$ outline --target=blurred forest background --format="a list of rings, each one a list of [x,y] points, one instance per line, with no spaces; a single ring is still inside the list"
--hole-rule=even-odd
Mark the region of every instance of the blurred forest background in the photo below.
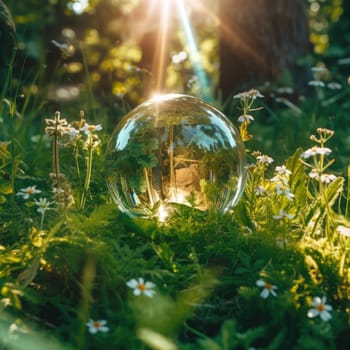
[[[308,94],[306,81],[312,80],[311,67],[318,66],[332,67],[332,76],[327,78],[346,86],[350,64],[350,2],[342,0],[192,0],[51,0],[45,1],[29,0],[23,1],[7,0],[3,3],[9,8],[12,17],[0,6],[1,28],[1,79],[6,87],[2,89],[3,93],[15,97],[18,110],[31,103],[34,113],[52,113],[59,108],[63,112],[80,107],[94,116],[120,115],[120,108],[133,107],[156,92],[177,92],[195,95],[222,106],[236,93],[251,88],[258,88],[267,94],[277,89],[291,99],[299,99],[301,94]],[[11,70],[11,79],[5,79],[9,66]],[[114,125],[116,120],[109,117],[108,121]],[[16,49],[13,55],[12,42]]]

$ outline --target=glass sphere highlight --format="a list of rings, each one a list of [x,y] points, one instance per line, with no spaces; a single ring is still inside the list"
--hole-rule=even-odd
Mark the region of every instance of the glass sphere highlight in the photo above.
[[[246,179],[245,150],[238,131],[225,115],[213,106],[196,97],[178,94],[160,95],[143,103],[127,114],[117,125],[108,143],[106,153],[106,179],[109,192],[121,211],[125,212],[131,216],[144,217],[158,216],[160,220],[165,219],[175,204],[182,204],[204,211],[212,208],[225,212],[236,205],[243,191]]]

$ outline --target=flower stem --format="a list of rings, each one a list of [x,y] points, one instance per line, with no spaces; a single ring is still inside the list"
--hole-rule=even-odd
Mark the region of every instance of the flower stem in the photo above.
[[[45,211],[43,211],[41,215],[40,230],[41,232],[43,230],[43,226],[44,222]]]
[[[93,143],[93,138],[91,134],[88,137],[88,153],[86,161],[86,175],[84,183],[84,187],[82,193],[79,206],[79,210],[84,209],[86,203],[86,199],[89,189],[91,179],[92,169],[93,148],[92,141]]]
[[[59,152],[58,133],[58,123],[57,121],[59,118],[60,117],[59,112],[56,112],[55,119],[56,119],[54,136],[53,149],[53,163],[54,171],[56,178],[56,187],[59,188],[60,188],[59,181],[59,175],[60,171],[59,162]]]

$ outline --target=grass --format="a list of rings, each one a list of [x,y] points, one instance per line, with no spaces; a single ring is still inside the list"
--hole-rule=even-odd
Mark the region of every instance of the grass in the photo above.
[[[30,126],[19,141],[15,131],[22,128],[25,118],[5,114],[1,127],[9,131],[1,145],[2,198],[1,215],[1,340],[3,348],[98,349],[108,347],[119,349],[319,349],[345,349],[349,344],[349,257],[348,210],[346,178],[339,174],[329,184],[310,177],[307,162],[311,163],[320,179],[330,155],[321,153],[304,159],[305,151],[297,147],[287,160],[276,168],[264,154],[250,151],[251,165],[244,196],[232,213],[198,212],[186,207],[178,209],[170,221],[163,225],[155,220],[132,220],[120,212],[110,200],[104,184],[103,163],[104,141],[93,149],[93,168],[89,168],[91,152],[83,148],[84,143],[92,144],[89,135],[67,149],[58,144],[53,150],[60,152],[60,169],[50,176],[52,143],[63,141],[51,137],[48,141],[43,134],[36,145],[31,144]],[[332,308],[330,321],[307,317],[313,297],[324,297]],[[142,295],[136,297],[126,283],[141,276],[155,285],[155,294],[152,298]],[[90,335],[86,322],[90,319],[107,321],[109,331]],[[325,148],[337,136],[321,129],[317,135],[319,146]],[[262,280],[277,287],[275,296],[261,297],[262,288],[255,283]],[[29,186],[35,186],[40,192],[25,199],[18,194]],[[56,197],[51,194],[52,185],[57,187],[57,177],[65,191]],[[48,198],[49,204],[40,205],[38,198]],[[100,135],[100,140],[107,140],[108,135]],[[288,198],[287,187],[294,196]],[[89,178],[88,191],[84,179]],[[56,116],[47,128],[53,125]]]

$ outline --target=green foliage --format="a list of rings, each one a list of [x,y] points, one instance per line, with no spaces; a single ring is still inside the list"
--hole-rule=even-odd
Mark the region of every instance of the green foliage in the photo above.
[[[128,180],[134,191],[138,194],[146,192],[146,182],[144,178],[144,173],[142,169],[152,168],[152,167],[156,166],[158,161],[153,151],[158,148],[158,140],[155,138],[137,135],[133,136],[135,140],[129,143],[122,151],[118,152],[118,158],[109,160],[115,162],[115,167],[118,168],[123,169],[122,175],[129,179]]]
[[[131,219],[120,212],[106,191],[103,153],[109,135],[103,130],[92,161],[93,136],[86,145],[82,133],[74,144],[68,134],[56,134],[55,142],[45,137],[42,108],[47,103],[31,91],[21,100],[22,87],[42,81],[42,70],[35,77],[12,79],[17,66],[10,64],[1,93],[0,110],[0,349],[72,349],[165,350],[318,349],[349,349],[349,328],[350,240],[348,154],[350,149],[348,135],[349,89],[344,80],[342,91],[317,90],[302,100],[274,99],[278,92],[264,91],[265,101],[253,125],[244,124],[249,160],[247,185],[241,200],[235,208],[225,214],[213,211],[202,212],[191,207],[176,205],[167,222],[159,222],[156,216],[147,219]],[[137,174],[133,169],[147,169],[157,162],[152,151],[159,147],[157,138],[147,136],[135,139],[118,159],[128,178],[132,177],[136,189],[144,192],[143,174]],[[319,146],[333,149],[331,161],[327,150],[317,151],[307,159],[304,154],[312,147],[309,137],[319,127],[335,129],[326,146],[310,139]],[[330,321],[307,315],[316,296],[326,298],[326,304],[332,306]],[[102,123],[107,111],[90,96],[81,103]],[[222,179],[231,159],[220,154],[207,160]],[[38,44],[41,24],[29,13],[21,19],[36,26],[26,47],[28,57],[41,58],[29,55],[31,42]],[[140,286],[136,296],[128,283],[141,277],[152,284],[153,298],[140,293],[147,284]],[[86,324],[90,320],[107,320],[108,331],[91,334]],[[12,19],[0,0],[0,26],[14,32]],[[52,20],[54,4],[66,4],[65,0],[45,4],[47,24]],[[82,206],[59,201],[62,193],[84,201]],[[22,12],[37,1],[10,3]],[[216,200],[217,188],[206,188],[209,200]],[[86,48],[90,60],[98,50],[95,44]],[[118,120],[125,113],[126,105],[116,107]],[[237,101],[232,102],[230,115],[238,115]],[[83,119],[71,123],[81,132]],[[261,280],[270,294],[263,298]],[[122,59],[114,69],[124,72]],[[86,69],[86,79],[97,75]],[[52,160],[52,148],[56,158],[56,170]],[[52,182],[52,169],[56,172],[56,180]],[[38,198],[48,199],[46,207]],[[276,160],[272,166],[268,154]],[[196,203],[192,193],[189,202]],[[107,61],[115,57],[112,52]]]

